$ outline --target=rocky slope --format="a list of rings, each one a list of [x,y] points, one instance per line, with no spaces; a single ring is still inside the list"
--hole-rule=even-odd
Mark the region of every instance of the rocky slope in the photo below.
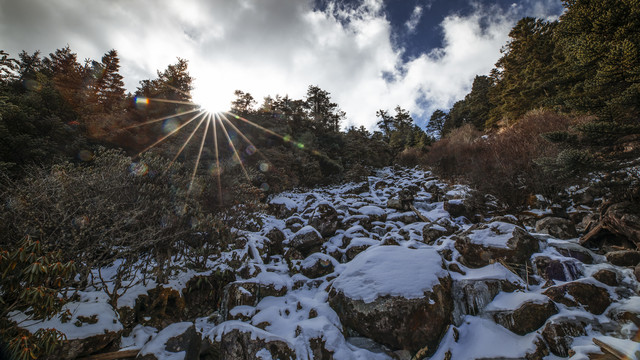
[[[119,351],[120,358],[137,354],[142,359],[558,359],[623,358],[602,355],[612,353],[640,359],[640,296],[636,222],[617,205],[594,216],[597,199],[585,198],[584,190],[573,189],[574,201],[559,209],[538,196],[530,210],[521,214],[496,216],[497,204],[490,196],[478,196],[464,186],[445,184],[424,170],[384,169],[363,183],[285,193],[271,199],[261,226],[241,231],[242,239],[219,257],[209,261],[208,271],[178,270],[168,284],[137,283],[118,299],[117,310],[108,305],[106,293],[95,288],[82,292],[78,300],[67,304],[72,319],[22,324],[29,331],[53,326],[68,334],[62,356],[68,358]],[[109,276],[109,267],[101,274]]]

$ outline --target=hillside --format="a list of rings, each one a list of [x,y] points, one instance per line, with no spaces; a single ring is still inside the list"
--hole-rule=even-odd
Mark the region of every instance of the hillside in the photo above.
[[[594,232],[598,199],[588,198],[589,188],[570,188],[565,205],[549,204],[540,197],[536,206],[522,213],[498,216],[497,202],[491,196],[472,192],[468,187],[444,183],[426,170],[385,168],[364,182],[277,194],[270,199],[268,212],[257,214],[259,226],[247,224],[235,241],[204,263],[204,271],[190,269],[186,261],[175,256],[165,266],[172,271],[163,285],[134,272],[117,279],[118,262],[91,272],[102,281],[76,290],[76,295],[61,309],[69,314],[66,320],[24,321],[20,311],[10,315],[30,332],[54,327],[67,336],[58,358],[82,358],[90,354],[110,353],[113,357],[88,357],[116,359],[121,354],[147,359],[405,359],[413,358],[450,359],[492,358],[511,359],[597,358],[602,351],[638,357],[636,335],[640,318],[638,269],[639,253],[621,241],[622,236],[584,239],[585,231]],[[109,295],[115,282],[127,283],[113,303]],[[589,218],[595,221],[585,228]]]

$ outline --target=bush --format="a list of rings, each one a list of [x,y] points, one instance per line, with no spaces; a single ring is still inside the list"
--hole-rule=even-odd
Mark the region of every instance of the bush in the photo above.
[[[446,178],[463,180],[479,190],[493,194],[509,206],[518,207],[524,204],[529,193],[540,193],[552,197],[562,185],[560,181],[537,164],[535,160],[541,158],[555,158],[561,150],[559,146],[550,143],[540,135],[544,133],[567,131],[571,125],[580,119],[541,110],[537,110],[528,113],[517,123],[496,133],[483,137],[470,125],[466,125],[453,131],[445,138],[432,145],[425,158],[425,163],[433,168],[437,173]]]
[[[60,251],[45,253],[39,241],[35,241],[27,236],[14,246],[3,245],[0,249],[0,303],[2,307],[0,314],[0,339],[8,339],[8,350],[13,357],[20,360],[35,359],[41,356],[50,354],[63,339],[65,335],[54,329],[42,329],[33,334],[19,328],[17,324],[9,319],[9,314],[14,311],[22,311],[31,319],[49,319],[60,311],[65,300],[61,292],[75,273],[74,261],[64,262],[59,261],[61,257]]]
[[[197,176],[192,191],[188,192],[191,179],[190,171],[176,163],[168,170],[169,161],[158,156],[146,155],[134,162],[120,151],[99,149],[86,163],[78,164],[66,163],[54,166],[49,170],[42,168],[31,168],[29,176],[21,181],[5,180],[0,190],[4,203],[0,212],[0,231],[7,239],[16,239],[27,235],[41,243],[44,251],[61,250],[63,260],[82,259],[78,266],[83,281],[91,281],[90,273],[91,269],[112,263],[116,259],[124,259],[120,275],[130,274],[130,266],[136,263],[154,266],[157,279],[161,283],[167,278],[162,266],[174,256],[181,255],[189,256],[193,248],[187,244],[195,238],[203,238],[198,241],[214,244],[219,240],[211,229],[222,224],[216,224],[213,215],[202,210],[202,180]]]

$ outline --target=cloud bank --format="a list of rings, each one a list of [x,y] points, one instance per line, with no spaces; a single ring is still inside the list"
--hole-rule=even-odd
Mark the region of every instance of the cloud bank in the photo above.
[[[98,59],[111,48],[118,50],[127,88],[134,91],[140,80],[155,77],[156,70],[161,70],[181,57],[190,60],[190,74],[196,78],[196,94],[227,106],[236,88],[249,92],[258,100],[267,95],[286,94],[295,98],[303,97],[309,84],[317,85],[331,93],[334,100],[346,111],[349,124],[374,128],[376,109],[393,109],[397,104],[409,110],[422,125],[436,108],[446,109],[468,92],[474,75],[488,73],[500,55],[499,49],[506,43],[509,30],[522,15],[547,17],[557,14],[559,0],[526,0],[507,9],[476,3],[474,13],[463,16],[450,13],[440,24],[444,37],[443,48],[425,50],[419,57],[403,59],[403,45],[394,42],[395,37],[382,0],[364,0],[349,6],[333,1],[322,7],[309,0],[172,1],[78,0],[0,0],[0,44],[14,56],[22,49],[29,51],[41,50],[45,55],[67,44],[83,58]],[[414,31],[425,9],[417,6],[406,23],[408,31]]]

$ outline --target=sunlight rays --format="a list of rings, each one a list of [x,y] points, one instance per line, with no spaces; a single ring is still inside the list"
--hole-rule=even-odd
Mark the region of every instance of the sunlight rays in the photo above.
[[[245,175],[248,180],[250,180],[250,177],[238,152],[231,138],[228,133],[226,128],[223,123],[220,119],[219,114],[214,114],[218,117],[219,123],[227,139],[229,144],[232,149],[235,156]]]
[[[174,118],[172,126],[165,126],[164,131],[170,131],[134,156],[137,157],[159,145],[179,132],[188,125],[197,121],[196,125],[183,142],[163,172],[167,173],[202,127],[203,122],[205,125],[193,168],[191,172],[187,191],[189,195],[194,189],[194,185],[200,164],[203,160],[203,152],[206,146],[208,133],[211,127],[214,159],[215,163],[211,164],[208,173],[216,178],[219,205],[223,206],[222,167],[222,154],[219,146],[218,135],[223,136],[229,146],[230,156],[241,168],[247,180],[251,182],[251,177],[239,149],[243,149],[240,145],[245,142],[247,146],[246,152],[248,156],[258,153],[264,162],[260,161],[259,170],[265,172],[274,166],[266,157],[232,120],[238,120],[257,129],[265,134],[276,137],[284,142],[293,144],[295,148],[309,150],[301,143],[293,141],[289,135],[282,135],[250,120],[229,111],[219,112],[210,111],[193,102],[174,100],[139,97],[134,100],[141,106],[149,106],[154,103],[168,103],[180,105],[193,106],[193,109],[181,111],[137,124],[118,129],[118,131],[136,128]],[[182,117],[190,117],[186,120],[180,121]],[[235,135],[230,134],[231,129]]]

